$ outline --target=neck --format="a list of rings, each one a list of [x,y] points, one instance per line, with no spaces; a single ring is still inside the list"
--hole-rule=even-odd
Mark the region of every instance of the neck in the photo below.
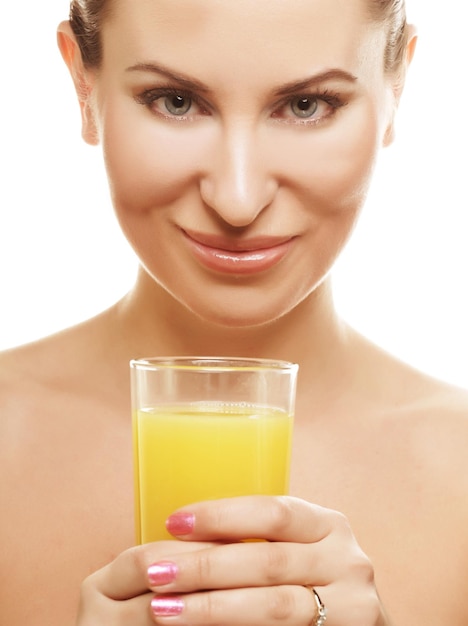
[[[247,328],[217,326],[195,316],[145,274],[141,272],[135,286],[127,296],[100,317],[100,324],[104,325],[108,339],[98,348],[111,368],[110,376],[113,380],[120,372],[119,385],[125,390],[128,379],[128,364],[131,359],[161,356],[230,356],[281,359],[299,363],[299,371],[296,407],[296,423],[309,423],[311,419],[328,419],[327,416],[347,415],[353,412],[352,405],[368,386],[368,378],[375,369],[372,365],[362,372],[365,353],[361,339],[340,320],[334,310],[330,281],[326,280],[320,286],[292,311],[268,324]],[[362,411],[362,407],[357,407],[355,412]]]
[[[264,325],[244,328],[219,326],[199,318],[185,308],[141,270],[134,289],[115,308],[120,330],[119,343],[125,351],[125,358],[180,355],[260,357],[286,360],[297,362],[303,371],[308,370],[313,379],[324,377],[328,364],[336,369],[337,363],[343,362],[343,355],[347,342],[345,327],[334,311],[330,282],[326,280],[305,300],[292,311],[282,317]]]

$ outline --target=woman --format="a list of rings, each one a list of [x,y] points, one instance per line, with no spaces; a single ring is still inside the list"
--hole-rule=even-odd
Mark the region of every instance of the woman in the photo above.
[[[72,21],[59,25],[59,46],[74,82],[81,110],[84,140],[102,145],[114,206],[122,229],[140,259],[141,268],[133,290],[111,309],[77,327],[1,356],[2,463],[8,516],[2,517],[4,582],[0,600],[2,622],[14,626],[30,622],[41,625],[266,624],[354,626],[467,624],[465,581],[468,565],[465,442],[468,435],[466,394],[424,376],[377,349],[340,320],[334,311],[328,273],[352,231],[364,203],[378,151],[392,141],[394,116],[415,43],[399,0],[236,0],[83,0],[72,3]],[[131,358],[156,354],[198,354],[283,358],[300,364],[290,498],[244,498],[191,505],[170,518],[167,525],[177,540],[133,548],[132,473],[129,414],[128,363]],[[252,535],[269,541],[243,544]]]

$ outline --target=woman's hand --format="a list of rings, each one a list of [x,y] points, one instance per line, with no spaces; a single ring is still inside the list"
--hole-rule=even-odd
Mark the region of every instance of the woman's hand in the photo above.
[[[180,552],[186,554],[191,551],[202,550],[214,545],[207,543],[181,543],[174,541],[164,541],[135,547],[127,550],[106,566],[86,578],[81,587],[81,596],[76,626],[154,626],[155,622],[150,604],[155,595],[150,591],[149,570],[154,561],[163,560],[168,556],[175,559]]]
[[[78,626],[110,626],[168,624],[175,626],[242,625],[261,625],[314,626],[318,621],[318,606],[312,590],[314,588],[327,609],[326,626],[385,626],[386,622],[374,583],[372,566],[358,545],[345,518],[339,513],[290,497],[251,496],[193,504],[175,513],[168,519],[168,528],[181,542],[164,542],[142,546],[123,553],[114,562],[85,581],[82,595],[83,601]],[[253,538],[267,541],[245,541]]]

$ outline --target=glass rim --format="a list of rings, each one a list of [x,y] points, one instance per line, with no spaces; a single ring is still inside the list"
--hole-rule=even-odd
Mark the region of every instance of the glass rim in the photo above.
[[[130,368],[138,370],[156,371],[164,369],[164,370],[205,371],[209,372],[230,371],[251,371],[268,370],[290,372],[298,371],[298,364],[284,360],[263,358],[245,357],[223,357],[201,356],[174,356],[162,357],[154,357],[134,359],[130,360]]]

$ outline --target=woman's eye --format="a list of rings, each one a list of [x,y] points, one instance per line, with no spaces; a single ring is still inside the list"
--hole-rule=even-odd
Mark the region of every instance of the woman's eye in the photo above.
[[[301,123],[318,124],[332,117],[338,109],[346,105],[346,102],[338,95],[327,92],[319,94],[303,95],[297,96],[285,102],[277,109],[273,112],[273,117],[289,123]]]
[[[192,107],[192,102],[191,98],[181,95],[170,95],[160,99],[165,108],[170,115],[181,116],[186,115]]]
[[[156,88],[144,92],[136,97],[136,101],[146,107],[153,112],[167,118],[178,118],[185,119],[188,115],[191,117],[201,114],[206,114],[206,110],[190,95],[183,92],[165,88]]]
[[[313,97],[302,97],[293,99],[290,104],[291,110],[293,114],[300,118],[305,119],[312,117],[317,111],[319,107],[319,102],[317,98]]]

